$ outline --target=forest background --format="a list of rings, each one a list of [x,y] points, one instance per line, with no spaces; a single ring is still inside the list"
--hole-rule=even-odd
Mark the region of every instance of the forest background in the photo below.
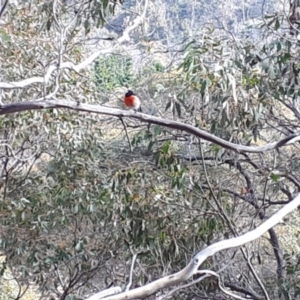
[[[6,299],[151,299],[300,299],[299,207],[300,203],[299,98],[299,57],[300,1],[210,0],[158,0],[16,1],[0,0],[0,232],[1,265],[0,298]],[[143,114],[124,109],[122,97],[129,88],[142,100]]]

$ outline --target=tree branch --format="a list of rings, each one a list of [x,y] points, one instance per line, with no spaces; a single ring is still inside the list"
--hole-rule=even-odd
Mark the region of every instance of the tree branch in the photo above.
[[[108,300],[120,300],[142,298],[153,294],[160,290],[160,289],[180,284],[187,280],[198,273],[198,269],[207,258],[212,256],[220,251],[240,246],[257,239],[270,229],[280,222],[285,216],[300,205],[300,193],[293,200],[278,211],[270,218],[255,229],[246,233],[241,236],[218,242],[209,246],[198,253],[194,257],[186,267],[177,273],[159,279],[144,286],[109,297],[103,299]]]
[[[225,148],[241,153],[246,152],[255,153],[259,153],[278,148],[284,146],[292,144],[300,140],[300,134],[293,134],[277,142],[270,143],[262,146],[246,146],[229,142],[213,135],[203,130],[197,128],[191,125],[172,120],[157,117],[141,113],[137,113],[130,110],[123,110],[115,108],[78,102],[52,98],[50,99],[35,101],[30,101],[7,104],[0,105],[0,115],[2,115],[31,110],[36,110],[53,108],[60,109],[62,108],[85,112],[90,112],[100,114],[109,115],[117,117],[127,117],[134,118],[146,123],[159,125],[170,128],[183,131]]]
[[[237,238],[238,234],[231,221],[223,208],[220,204],[211,186],[209,178],[207,173],[205,161],[203,160],[202,162],[205,176],[207,184],[208,184],[210,192],[218,209],[221,214],[222,219],[223,219],[232,233],[233,233]],[[241,247],[241,251],[244,258],[247,262],[250,271],[263,292],[266,299],[268,300],[270,299],[268,294],[263,284],[253,266],[244,248],[245,247]],[[250,189],[251,189],[250,193],[251,193],[253,197],[255,197],[254,192],[252,188],[252,184],[250,178],[243,169],[240,163],[238,161],[235,167],[239,170],[239,171],[245,178]],[[201,144],[201,140],[199,144],[199,145],[201,157],[203,158],[204,157],[203,150]],[[219,285],[220,289],[222,288]]]

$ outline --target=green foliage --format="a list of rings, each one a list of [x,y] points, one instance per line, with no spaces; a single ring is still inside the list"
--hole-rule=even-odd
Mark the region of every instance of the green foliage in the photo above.
[[[263,221],[273,210],[267,212],[263,219],[257,220],[276,200],[294,194],[298,187],[299,160],[296,152],[291,156],[290,151],[258,154],[234,153],[217,145],[202,141],[179,129],[163,128],[157,125],[147,127],[138,120],[126,120],[128,135],[135,149],[130,153],[122,125],[117,119],[53,109],[10,115],[0,118],[2,165],[0,184],[1,194],[0,209],[2,230],[0,248],[7,256],[7,264],[0,271],[2,275],[11,267],[23,280],[37,283],[43,290],[52,289],[63,280],[64,296],[75,294],[83,298],[90,293],[95,283],[101,288],[112,283],[124,286],[128,267],[134,251],[145,250],[136,265],[133,281],[139,285],[149,282],[162,275],[178,271],[200,249],[234,234],[224,220],[228,218],[239,234]],[[154,106],[163,118],[176,118],[190,125],[204,129],[235,143],[245,144],[258,139],[265,131],[268,141],[291,130],[298,131],[298,122],[271,113],[280,111],[275,104],[294,104],[298,96],[299,50],[289,42],[270,37],[261,47],[244,40],[237,44],[231,39],[220,39],[218,33],[212,30],[201,33],[201,38],[187,44],[177,71],[166,70],[161,63],[156,61],[142,68],[137,79],[130,56],[112,55],[100,58],[94,65],[92,83],[87,73],[77,75],[65,70],[53,73],[54,80],[41,87],[36,85],[2,93],[2,102],[21,101],[40,95],[42,90],[53,92],[58,87],[58,97],[90,102],[95,100],[94,82],[100,92],[114,91],[119,86],[130,86],[140,83],[151,100],[145,105]],[[87,1],[82,11],[75,12],[74,7],[58,2],[56,9],[51,1],[30,10],[26,5],[25,13],[14,6],[7,14],[15,23],[14,29],[4,27],[0,31],[0,38],[3,42],[2,63],[3,80],[14,80],[28,76],[41,76],[45,70],[36,62],[45,57],[50,61],[57,61],[57,46],[52,40],[52,35],[60,32],[52,11],[62,23],[77,15],[75,30],[67,31],[62,61],[82,62],[84,56],[79,41],[83,32],[90,32],[93,26],[102,26],[112,12],[116,1]],[[230,280],[239,276],[240,287],[261,291],[248,268],[248,261],[231,250],[207,262],[208,267],[224,270],[221,275]],[[298,275],[298,260],[294,265],[291,259],[286,268],[288,279],[283,284],[296,299],[299,293],[298,283],[292,283],[292,279]],[[184,6],[174,5],[173,13],[177,14],[189,6],[187,1]],[[259,255],[266,265],[275,265],[261,251]],[[200,285],[194,297],[208,298]],[[273,273],[270,286],[279,288]],[[268,25],[279,31],[278,20]],[[121,265],[125,271],[114,272],[114,266]],[[249,244],[247,254],[258,250]],[[257,264],[252,262],[255,269],[262,263]],[[263,272],[256,272],[263,278]],[[151,85],[146,81],[151,77]],[[187,296],[179,299],[192,299]]]
[[[128,87],[134,85],[136,79],[133,70],[133,63],[132,59],[128,56],[111,55],[105,58],[99,58],[94,66],[94,79],[97,86],[99,90],[106,91],[112,91],[117,87],[126,86]]]
[[[248,68],[242,62],[242,56],[235,56],[230,53],[232,45],[226,42],[222,43],[206,34],[201,45],[193,40],[186,47],[186,52],[184,60],[180,67],[184,75],[184,88],[178,96],[193,115],[203,110],[204,114],[208,116],[205,120],[205,124],[210,124],[210,128],[212,133],[225,137],[229,131],[231,136],[248,132],[260,124],[260,116],[257,110],[245,96],[251,92],[251,89],[261,83],[260,77],[258,77]],[[188,103],[183,99],[194,93],[199,93],[200,97],[197,98],[197,102]],[[244,74],[243,86],[239,83],[238,78],[235,74]],[[204,61],[212,56],[215,61],[214,66]],[[219,64],[217,61],[224,61],[227,63]]]
[[[299,71],[297,65],[295,47],[292,55],[291,41],[280,40],[276,38],[261,46],[257,46],[248,42],[242,42],[238,45],[232,44],[230,39],[221,41],[211,37],[212,32],[208,32],[200,42],[193,40],[186,45],[184,59],[179,68],[182,73],[181,90],[177,95],[178,101],[171,100],[167,103],[166,110],[172,109],[174,114],[181,115],[179,107],[182,107],[194,116],[201,115],[202,119],[201,123],[214,134],[233,141],[242,140],[246,143],[252,139],[257,140],[260,136],[261,131],[264,127],[264,115],[274,104],[274,98],[278,102],[286,102],[285,97],[295,97],[297,88]]]
[[[160,72],[164,71],[165,68],[164,67],[160,62],[155,62],[153,63],[154,69],[156,72]]]
[[[77,20],[77,26],[83,26],[86,35],[95,27],[99,28],[107,23],[107,18],[115,13],[116,5],[120,4],[122,5],[124,1],[122,0],[111,1],[105,0],[99,1],[88,1],[88,2],[76,7],[74,4],[68,5],[67,0],[60,3],[55,5],[56,10],[54,10],[54,1],[50,1],[44,2],[40,6],[39,13],[44,16],[45,20],[46,20],[45,27],[49,32],[55,24],[53,13],[59,14],[60,18],[65,19],[76,16]]]

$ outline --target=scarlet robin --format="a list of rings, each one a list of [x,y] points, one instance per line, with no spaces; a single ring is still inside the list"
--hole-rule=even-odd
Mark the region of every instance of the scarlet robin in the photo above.
[[[134,109],[136,111],[142,112],[140,99],[130,90],[129,89],[125,95],[124,100],[124,102],[126,107],[130,109]]]

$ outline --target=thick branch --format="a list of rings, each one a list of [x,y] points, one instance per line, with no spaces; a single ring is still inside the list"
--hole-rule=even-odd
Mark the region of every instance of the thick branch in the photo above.
[[[207,258],[223,250],[241,246],[258,238],[281,221],[284,217],[299,206],[300,202],[300,193],[293,200],[282,208],[266,221],[257,228],[238,237],[236,237],[213,244],[199,252],[184,269],[172,275],[161,278],[144,286],[112,296],[103,299],[108,300],[120,300],[142,298],[153,294],[160,290],[160,289],[176,285],[182,283],[197,273],[198,269]]]
[[[278,148],[287,145],[292,144],[300,140],[300,134],[293,134],[277,142],[270,143],[263,146],[246,146],[232,143],[215,136],[191,125],[172,120],[157,117],[140,113],[137,113],[131,110],[127,111],[115,108],[108,107],[83,103],[79,103],[74,101],[51,99],[46,100],[22,102],[0,105],[0,115],[31,110],[36,110],[54,108],[58,109],[61,108],[65,108],[78,111],[89,112],[100,114],[109,115],[117,117],[128,117],[138,119],[143,122],[160,125],[166,127],[183,131],[223,147],[240,153],[244,152],[259,153]]]

